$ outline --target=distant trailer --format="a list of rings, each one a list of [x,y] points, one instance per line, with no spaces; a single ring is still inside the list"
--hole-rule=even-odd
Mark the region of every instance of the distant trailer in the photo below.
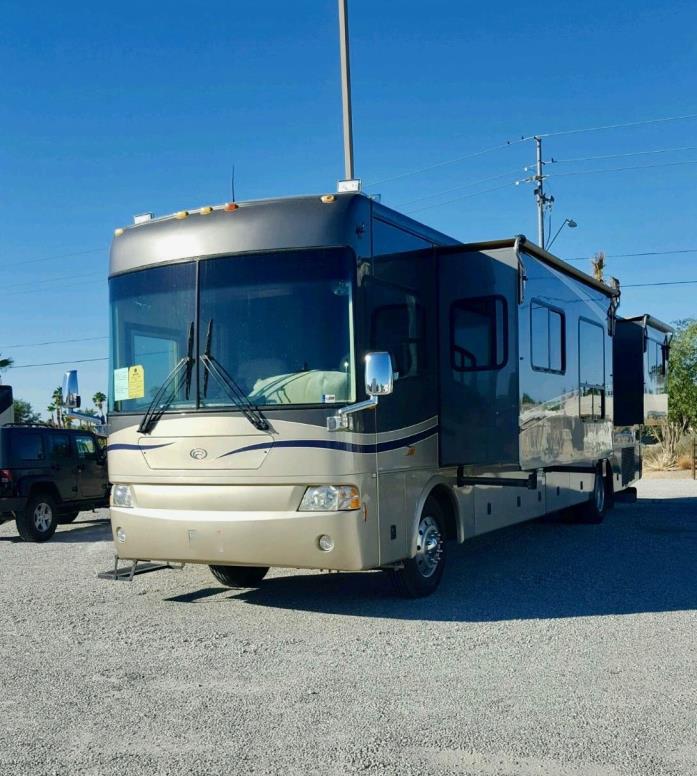
[[[619,289],[591,277],[520,236],[465,245],[358,193],[227,204],[140,222],[115,233],[110,262],[111,347],[108,457],[112,492],[111,520],[119,558],[205,563],[224,585],[256,585],[271,566],[346,570],[389,569],[402,593],[416,597],[434,591],[442,577],[447,543],[570,507],[581,521],[601,522],[614,488],[613,357]]]
[[[668,411],[667,381],[670,345],[674,331],[672,327],[649,314],[628,318],[618,318],[614,340],[613,355],[614,444],[615,454],[613,465],[614,491],[620,491],[630,486],[642,476],[641,426],[654,424],[667,417]]]
[[[13,396],[12,387],[5,385],[0,385],[0,427],[14,422]]]

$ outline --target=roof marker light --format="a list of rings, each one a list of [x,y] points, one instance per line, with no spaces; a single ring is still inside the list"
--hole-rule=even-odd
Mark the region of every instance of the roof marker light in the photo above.
[[[212,206],[205,206],[200,208],[199,213],[202,215],[206,215],[210,214],[213,210]]]
[[[116,228],[114,231],[114,236],[117,237],[121,236],[124,232],[124,229],[122,228]]]
[[[328,194],[321,196],[321,202],[325,204],[329,204],[335,202],[336,198],[337,197],[333,194]]]
[[[153,219],[153,213],[149,212],[138,214],[134,215],[133,220],[136,225],[149,222]]]
[[[179,211],[175,214],[175,218],[179,220],[182,220],[188,217],[189,213],[187,210],[181,210],[183,211]]]
[[[230,212],[237,210],[240,206],[233,202],[229,202],[224,205],[224,210]]]

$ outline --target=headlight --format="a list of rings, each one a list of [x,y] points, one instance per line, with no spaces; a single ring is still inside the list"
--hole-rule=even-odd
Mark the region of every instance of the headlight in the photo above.
[[[321,485],[308,487],[302,499],[298,511],[347,511],[360,509],[361,505],[360,495],[357,487],[350,485]]]
[[[114,507],[131,508],[134,506],[133,492],[130,485],[118,484],[112,488],[111,502]]]

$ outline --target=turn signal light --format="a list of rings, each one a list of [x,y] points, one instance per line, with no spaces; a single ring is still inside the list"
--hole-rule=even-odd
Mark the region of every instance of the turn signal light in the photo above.
[[[237,210],[240,206],[233,202],[229,202],[224,205],[224,210],[228,212],[231,212]]]

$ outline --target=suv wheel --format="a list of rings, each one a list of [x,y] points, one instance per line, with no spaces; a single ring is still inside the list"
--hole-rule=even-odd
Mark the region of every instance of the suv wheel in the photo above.
[[[54,500],[49,494],[40,494],[30,497],[23,512],[18,512],[16,519],[17,530],[24,541],[38,542],[44,542],[50,539],[55,532],[57,525],[57,513]]]

